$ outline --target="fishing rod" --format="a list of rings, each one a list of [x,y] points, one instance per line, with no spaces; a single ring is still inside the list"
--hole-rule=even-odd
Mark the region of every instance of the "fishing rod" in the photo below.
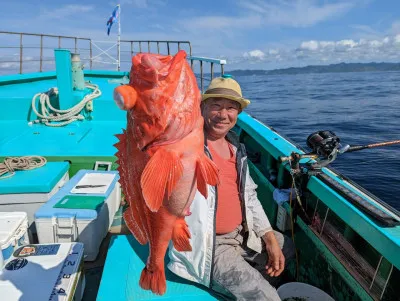
[[[350,146],[348,150],[346,150],[347,153],[350,152],[373,148],[378,147],[388,146],[393,145],[400,144],[400,140],[393,140],[395,141],[390,141],[378,143],[371,144],[365,145],[354,146]]]
[[[308,136],[307,141],[308,147],[312,149],[312,152],[304,154],[300,154],[293,151],[290,156],[283,156],[279,157],[279,162],[293,161],[297,163],[302,159],[307,158],[316,160],[316,162],[310,165],[311,169],[319,169],[329,164],[335,160],[339,154],[348,153],[368,149],[393,145],[400,144],[400,140],[396,140],[364,145],[355,145],[351,146],[346,144],[342,146],[340,143],[340,139],[333,131],[318,131]]]
[[[334,179],[322,172],[322,168],[330,164],[336,159],[338,155],[368,149],[393,145],[400,144],[400,140],[389,141],[364,145],[341,145],[339,137],[333,131],[318,131],[308,136],[307,141],[307,145],[312,151],[308,153],[304,154],[293,152],[288,156],[283,156],[279,157],[279,162],[289,162],[290,166],[290,172],[293,178],[297,199],[301,209],[305,213],[304,209],[301,202],[296,184],[302,183],[302,176],[315,176],[325,184],[344,197],[359,209],[376,219],[384,226],[394,226],[400,224],[400,213],[396,210],[375,196],[370,196],[374,201],[387,210],[381,210],[357,194],[342,185]],[[299,162],[303,159],[310,159],[304,163]]]

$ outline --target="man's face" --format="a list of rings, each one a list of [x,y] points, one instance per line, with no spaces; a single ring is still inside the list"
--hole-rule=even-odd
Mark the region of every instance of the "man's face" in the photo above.
[[[242,111],[239,103],[235,101],[229,99],[221,98],[210,98],[203,104],[202,113],[204,119],[205,125],[205,129],[208,135],[216,138],[220,138],[225,137],[229,130],[233,128],[236,123],[238,114]]]

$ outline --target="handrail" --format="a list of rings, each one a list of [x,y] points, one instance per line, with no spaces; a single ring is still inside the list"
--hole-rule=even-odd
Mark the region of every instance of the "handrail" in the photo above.
[[[18,32],[4,31],[0,31],[0,34],[14,34],[21,35],[37,36],[54,37],[66,38],[73,39],[90,40],[92,40],[89,38],[84,38],[73,36],[56,35],[46,34],[28,33],[22,32]]]
[[[189,49],[188,53],[190,57],[192,54],[192,47],[190,41],[165,40],[120,40],[121,44],[126,43],[130,44],[130,52],[132,57],[134,53],[138,53],[147,52],[151,53],[151,46],[152,44],[156,44],[157,48],[157,53],[160,54],[160,45],[166,44],[165,45],[167,48],[167,52],[166,54],[170,55],[171,53],[171,44],[177,44],[178,51],[179,50],[181,50],[181,45],[188,45]],[[142,46],[143,44],[147,45],[147,51],[141,51],[143,50]],[[134,47],[136,43],[139,51],[134,51]]]
[[[200,65],[200,86],[201,92],[204,92],[204,80],[207,79],[211,81],[214,77],[214,64],[220,65],[221,71],[220,70],[221,76],[224,74],[224,65],[226,64],[226,60],[222,59],[216,59],[204,57],[191,56],[188,58],[191,62],[192,71],[194,68],[194,63],[195,61],[199,61]],[[203,67],[203,63],[209,63],[210,65],[210,77],[209,79],[205,77],[204,76]]]
[[[61,41],[64,39],[74,40],[74,45],[73,49],[75,53],[80,49],[78,43],[80,41],[84,41],[89,42],[90,47],[89,50],[91,56],[92,52],[91,38],[82,37],[75,37],[71,36],[36,33],[15,32],[9,31],[0,31],[0,34],[7,35],[13,35],[19,37],[19,46],[0,46],[0,49],[19,49],[19,61],[14,60],[10,61],[6,60],[1,60],[0,63],[19,63],[19,73],[22,74],[23,72],[23,63],[28,61],[29,62],[39,62],[39,72],[43,72],[43,62],[47,61],[49,60],[43,59],[43,50],[49,48],[44,46],[44,38],[58,38],[58,47],[54,47],[52,48],[61,48]],[[24,49],[39,49],[40,53],[39,59],[31,59],[24,60]],[[25,36],[37,37],[41,39],[38,42],[40,46],[24,46],[23,42]]]
[[[25,64],[29,63],[33,64],[38,63],[38,68],[29,72],[43,72],[45,68],[45,63],[54,62],[54,56],[50,57],[43,52],[48,50],[58,48],[65,48],[75,52],[85,53],[81,58],[82,61],[88,61],[90,65],[89,69],[92,70],[93,64],[99,62],[98,55],[93,55],[93,40],[86,37],[77,37],[62,35],[57,35],[37,33],[32,33],[5,31],[0,31],[0,35],[13,35],[19,38],[19,42],[12,45],[4,43],[0,43],[0,49],[7,49],[10,51],[19,49],[19,53],[12,56],[18,56],[18,60],[10,59],[3,55],[3,59],[0,59],[0,64],[10,65],[14,64],[15,68],[19,67],[19,73],[23,74]],[[168,40],[121,40],[121,45],[126,45],[130,46],[129,50],[125,48],[121,50],[121,53],[130,53],[130,57],[137,53],[147,52],[151,53],[166,54],[170,55],[175,47],[179,50],[183,49],[189,54],[187,58],[190,62],[192,70],[194,70],[196,62],[199,62],[200,68],[200,86],[202,93],[204,89],[204,80],[211,80],[214,76],[214,65],[220,65],[222,75],[224,72],[224,67],[226,60],[215,59],[203,57],[192,56],[192,47],[190,41]],[[35,37],[40,38],[32,45],[26,45],[24,38],[26,36]],[[50,47],[44,42],[48,42],[44,38],[58,39],[57,47]],[[210,64],[211,79],[204,76],[204,64]],[[66,39],[74,41],[73,47],[62,47],[62,41]],[[36,49],[39,49],[39,56],[32,56],[30,53]],[[79,45],[83,42],[89,42],[89,45]],[[125,63],[129,63],[130,59],[120,61]],[[166,53],[162,53],[161,49],[163,46]]]

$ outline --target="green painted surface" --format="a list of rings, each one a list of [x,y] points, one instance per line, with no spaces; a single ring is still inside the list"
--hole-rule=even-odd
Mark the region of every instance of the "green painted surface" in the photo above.
[[[258,186],[257,189],[257,194],[259,198],[264,210],[266,213],[271,224],[274,225],[276,224],[277,206],[273,198],[272,194],[275,188],[265,177],[255,166],[255,165],[249,162],[250,172],[251,176]]]
[[[353,229],[363,237],[379,252],[391,262],[399,269],[400,267],[400,258],[399,254],[400,246],[400,228],[399,226],[392,228],[384,228],[380,227],[373,222],[364,214],[353,206],[342,197],[322,183],[321,181],[314,177],[312,177],[308,183],[308,187],[314,194],[343,220],[345,220],[349,225]]]
[[[373,300],[367,291],[352,275],[339,260],[302,220],[298,216],[295,234],[296,247],[299,251],[300,265],[299,281],[303,281],[319,287],[330,294],[337,300]],[[251,175],[254,179],[258,186],[257,191],[260,200],[273,226],[276,221],[276,210],[277,206],[272,198],[272,193],[275,187],[267,178],[271,176],[271,169],[278,169],[278,177],[275,182],[276,187],[290,187],[291,179],[285,168],[281,168],[277,161],[271,158],[265,160],[261,159],[265,156],[265,148],[268,144],[261,145],[254,137],[247,136],[246,131],[241,131],[241,140],[246,146],[250,160],[254,160],[254,163],[249,163]],[[358,251],[362,255],[368,258],[373,256],[377,253],[372,248],[363,244],[363,249]],[[351,228],[347,227],[346,233],[349,238],[354,237],[353,243],[357,244],[357,241]],[[306,203],[314,209],[316,197],[312,195],[315,200],[307,199]],[[332,191],[329,192],[325,191],[320,197],[325,199],[327,194],[332,195]],[[393,277],[389,284],[388,291],[385,296],[392,294],[389,289],[393,283]],[[285,206],[288,211],[289,206],[286,202]],[[346,228],[346,224],[343,223],[342,227]],[[315,192],[314,188],[310,191]],[[290,236],[292,233],[286,233]]]
[[[399,269],[400,267],[400,256],[398,256],[400,249],[400,227],[386,228],[381,227],[373,221],[344,198],[340,196],[335,192],[315,177],[311,177],[306,188],[325,203],[343,220],[347,221],[352,228],[357,231],[372,245],[391,262]],[[265,126],[245,113],[241,113],[239,119],[238,123],[249,136],[257,143],[259,149],[264,149],[276,159],[280,156],[285,155],[289,155],[292,151],[296,150],[301,153],[296,147],[278,134]],[[277,187],[290,187],[290,174],[281,167],[278,167],[278,178]],[[345,186],[365,199],[365,196],[354,187],[349,187],[348,182]],[[335,176],[335,180],[344,185],[344,181]],[[332,173],[325,171],[323,172],[332,177]],[[289,169],[287,164],[284,169]]]
[[[349,301],[370,301],[374,300],[370,296],[344,267],[326,246],[301,219],[297,217],[296,222],[300,229],[296,230],[295,240],[296,246],[299,251],[299,260],[300,264],[299,275],[299,281],[306,282],[316,286],[322,289],[329,294],[336,300]],[[288,211],[290,206],[285,206]]]

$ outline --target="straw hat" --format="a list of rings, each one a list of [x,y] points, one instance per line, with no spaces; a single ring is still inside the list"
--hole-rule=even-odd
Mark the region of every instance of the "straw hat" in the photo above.
[[[218,77],[213,79],[205,92],[202,96],[202,102],[209,98],[224,98],[233,100],[240,103],[242,109],[246,108],[251,102],[247,99],[243,98],[240,86],[237,82],[228,75],[223,75],[222,77]]]

